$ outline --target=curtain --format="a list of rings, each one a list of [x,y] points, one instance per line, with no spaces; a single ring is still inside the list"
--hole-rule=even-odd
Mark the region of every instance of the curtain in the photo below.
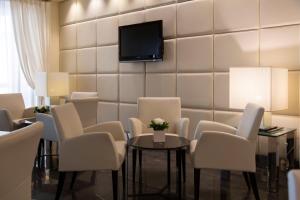
[[[17,49],[20,65],[23,72],[25,78],[29,86],[33,89],[35,88],[34,77],[36,72],[41,71],[47,71],[47,63],[48,59],[47,54],[49,43],[49,34],[48,25],[46,17],[46,3],[38,0],[10,0],[11,12],[12,20],[13,24],[15,41]]]
[[[10,93],[21,92],[24,98],[26,106],[31,106],[35,104],[34,91],[29,87],[21,69],[19,60],[18,53],[15,43],[13,22],[12,20],[10,2],[9,0],[0,0],[0,93]]]

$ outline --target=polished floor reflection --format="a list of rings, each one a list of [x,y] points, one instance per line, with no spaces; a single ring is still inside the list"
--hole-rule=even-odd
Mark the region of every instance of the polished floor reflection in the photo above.
[[[254,199],[253,193],[249,191],[241,173],[235,172],[222,172],[214,170],[201,170],[200,195],[200,199],[207,200],[229,199],[246,200]],[[164,187],[167,181],[166,172],[167,165],[166,160],[166,153],[145,151],[143,155],[142,181],[139,183],[139,170],[137,170],[137,179],[135,184],[133,184],[131,171],[132,167],[131,155],[129,152],[128,167],[128,193],[132,194],[133,192],[154,193]],[[110,171],[98,171],[96,172],[84,172],[80,173],[72,191],[70,189],[71,173],[67,175],[61,199],[69,200],[74,199],[92,200],[97,199],[112,199],[112,184]],[[45,168],[41,169],[35,168],[33,172],[33,193],[32,198],[39,200],[50,200],[54,199],[57,185],[57,180],[58,176],[57,169],[57,159],[46,158],[44,164]],[[258,185],[261,199],[276,200],[287,199],[287,184],[286,177],[284,172],[280,172],[279,189],[278,193],[269,193],[267,189],[266,176],[265,170],[259,169],[257,175]],[[191,166],[190,161],[187,156],[187,179],[184,185],[183,199],[193,199],[193,170]],[[172,177],[171,193],[175,193],[176,183],[176,175],[175,152],[173,152],[171,161]],[[147,199],[151,200],[156,199],[177,199],[172,195],[162,197],[158,196],[127,198],[130,199]],[[119,189],[120,199],[123,199],[122,192],[121,169],[119,175]]]

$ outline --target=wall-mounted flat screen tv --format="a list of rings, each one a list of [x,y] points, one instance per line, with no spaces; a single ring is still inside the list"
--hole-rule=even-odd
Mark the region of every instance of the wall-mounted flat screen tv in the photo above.
[[[122,26],[119,27],[119,61],[124,62],[150,61],[161,61],[163,58],[163,48],[164,50],[163,41],[162,20],[157,21],[153,21],[144,23]]]

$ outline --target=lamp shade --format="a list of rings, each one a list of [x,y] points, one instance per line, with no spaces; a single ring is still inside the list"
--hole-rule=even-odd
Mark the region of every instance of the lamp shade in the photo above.
[[[264,107],[266,111],[274,111],[286,109],[288,108],[288,70],[284,68],[258,67],[243,67],[239,68],[237,67],[235,68],[230,68],[230,76],[229,80],[230,84],[229,88],[230,92],[230,108],[244,109],[247,103],[255,103]]]
[[[49,97],[58,96],[64,96],[69,95],[69,77],[68,73],[62,72],[37,72],[35,78],[35,82],[36,88],[35,88],[37,96]]]

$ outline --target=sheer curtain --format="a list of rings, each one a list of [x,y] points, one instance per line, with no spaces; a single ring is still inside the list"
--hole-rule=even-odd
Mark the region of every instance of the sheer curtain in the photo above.
[[[20,64],[14,36],[14,31],[12,18],[11,11],[11,5],[9,0],[0,0],[0,93],[6,93],[21,92],[24,98],[26,106],[31,106],[35,104],[34,92],[28,84],[22,72]]]

